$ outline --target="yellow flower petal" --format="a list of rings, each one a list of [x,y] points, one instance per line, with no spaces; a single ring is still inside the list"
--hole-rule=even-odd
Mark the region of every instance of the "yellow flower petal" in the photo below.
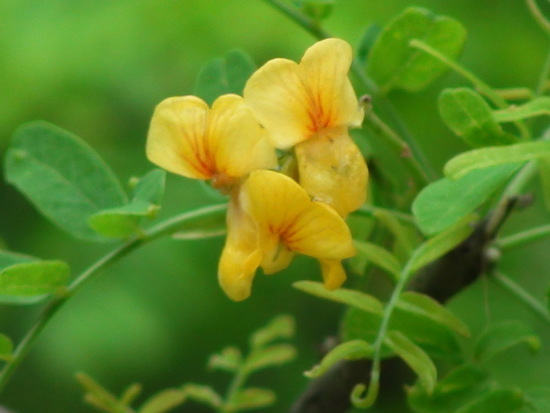
[[[226,242],[220,258],[218,270],[218,279],[221,287],[228,297],[235,301],[240,301],[249,297],[253,280],[257,269],[260,264],[262,257],[262,252],[259,247],[258,232],[254,221],[242,210],[236,195],[232,195],[227,214],[227,220],[228,232]]]
[[[288,248],[285,244],[277,241],[277,243],[268,249],[264,248],[264,252],[261,264],[261,266],[265,274],[272,274],[283,270],[289,266],[294,256],[294,252]]]
[[[299,173],[299,182],[305,190],[314,200],[323,202],[335,208],[341,216],[345,217],[351,212],[359,208],[366,201],[366,189],[368,178],[368,170],[364,159],[357,146],[349,136],[346,127],[333,129],[299,144],[295,148],[295,152],[298,163]]]
[[[191,178],[210,179],[212,165],[208,156],[205,142],[203,138],[206,131],[208,108],[207,104],[200,99],[193,96],[168,98],[160,103],[156,108],[151,121],[147,140],[146,153],[149,160],[159,166],[171,172]]]
[[[339,288],[343,284],[346,279],[346,274],[340,260],[320,260],[321,269],[324,282],[324,286],[329,290],[333,290]]]

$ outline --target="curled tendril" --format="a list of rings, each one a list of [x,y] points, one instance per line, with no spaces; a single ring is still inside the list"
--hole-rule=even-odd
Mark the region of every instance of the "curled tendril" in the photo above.
[[[374,405],[379,393],[379,382],[377,378],[376,380],[372,380],[368,388],[363,384],[357,384],[354,388],[351,394],[350,398],[353,405],[358,408],[365,409],[369,408]],[[366,390],[366,393],[363,397],[363,395]]]

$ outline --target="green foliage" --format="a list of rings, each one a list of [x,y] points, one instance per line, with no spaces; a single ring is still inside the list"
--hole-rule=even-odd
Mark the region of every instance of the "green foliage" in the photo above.
[[[115,413],[127,413],[130,405],[139,394],[141,391],[141,386],[134,384],[131,385],[125,390],[120,398],[113,395],[96,381],[84,373],[79,373],[75,376],[85,391],[84,396],[85,402],[102,412]]]
[[[173,238],[180,240],[190,240],[203,239],[221,236],[225,234],[227,230],[226,223],[226,208],[221,205],[216,212],[204,217],[188,222],[181,228],[173,234]]]
[[[449,57],[456,57],[462,49],[466,35],[466,30],[458,21],[444,16],[438,16],[425,9],[419,8],[408,8],[388,24],[379,36],[372,49],[368,58],[367,72],[384,92],[396,88],[413,92],[421,90],[446,71],[447,67],[432,57],[424,54],[410,47],[409,42],[413,39],[421,39],[431,46]]]
[[[350,340],[338,345],[329,351],[323,358],[320,363],[304,374],[311,378],[318,377],[324,374],[333,366],[343,360],[354,360],[367,358],[373,354],[374,350],[373,346],[366,341],[357,339],[359,340]]]
[[[256,67],[249,55],[241,50],[233,50],[227,54],[224,58],[219,58],[212,60],[205,65],[199,74],[194,90],[194,94],[200,97],[210,105],[218,97],[224,94],[232,93],[237,94],[242,94],[246,81],[254,71]]]
[[[314,21],[319,22],[324,19],[328,17],[332,12],[334,7],[335,0],[292,0],[295,5],[306,15],[313,19]]]
[[[354,241],[354,244],[357,250],[357,256],[362,258],[383,269],[391,275],[395,281],[398,279],[401,272],[401,265],[395,256],[385,249],[375,244],[364,241]]]
[[[502,123],[509,122],[513,122],[539,116],[546,116],[550,115],[550,97],[543,96],[535,98],[522,105],[514,105],[509,107],[509,108],[497,110],[493,112],[493,116],[496,121]]]
[[[77,137],[66,131],[44,122],[33,122],[20,127],[14,134],[11,146],[6,154],[5,167],[6,180],[12,184],[28,198],[42,214],[63,229],[78,238],[97,242],[102,239],[89,228],[87,219],[96,213],[108,208],[118,207],[126,204],[126,196],[112,172],[96,153]]]
[[[458,88],[456,89],[445,89],[440,95],[438,102],[439,111],[443,119],[449,128],[460,137],[468,144],[473,147],[479,147],[495,145],[504,145],[514,143],[516,140],[512,135],[505,133],[496,120],[490,107],[480,94],[469,88]]]
[[[11,359],[12,357],[13,350],[14,348],[12,340],[7,336],[3,334],[0,334],[0,360],[6,361]]]
[[[381,27],[375,24],[370,24],[365,30],[362,35],[360,39],[359,45],[357,46],[356,57],[357,61],[364,65],[367,63],[367,59],[374,44],[381,31]]]

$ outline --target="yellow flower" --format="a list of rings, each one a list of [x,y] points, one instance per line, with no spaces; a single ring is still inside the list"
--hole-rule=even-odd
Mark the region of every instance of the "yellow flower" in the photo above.
[[[311,256],[320,260],[326,288],[337,289],[345,279],[345,274],[340,261],[355,254],[349,229],[343,219],[331,207],[319,202],[311,201],[307,193],[292,179],[275,171],[259,170],[252,172],[230,204],[230,211],[228,215],[228,235],[219,266],[219,281],[223,289],[230,298],[237,301],[247,298],[250,294],[252,282],[257,269],[260,265],[267,275],[288,267],[295,253]]]
[[[352,51],[348,43],[339,39],[327,39],[317,43],[308,49],[299,64],[286,59],[274,59],[268,62],[252,75],[245,86],[244,98],[260,122],[270,133],[270,137],[277,148],[286,149],[294,146],[298,164],[299,182],[311,197],[332,206],[343,216],[356,209],[365,202],[368,171],[364,159],[347,132],[348,127],[357,127],[361,125],[364,114],[347,75],[352,61]]]
[[[168,171],[194,179],[211,180],[214,187],[227,191],[251,171],[260,168],[273,168],[278,165],[275,151],[266,135],[265,129],[261,127],[241,97],[230,94],[219,97],[213,104],[211,110],[205,102],[195,96],[172,97],[161,102],[156,108],[152,118],[147,140],[146,151],[149,160]]]

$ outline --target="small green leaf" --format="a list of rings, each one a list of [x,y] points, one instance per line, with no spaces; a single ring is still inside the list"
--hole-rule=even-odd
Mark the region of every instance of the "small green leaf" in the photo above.
[[[245,369],[250,372],[273,366],[278,366],[286,363],[294,359],[297,353],[294,347],[288,344],[278,344],[254,351],[247,359],[245,365]]]
[[[166,178],[166,171],[158,169],[153,169],[137,181],[133,190],[132,199],[147,202],[153,205],[160,206],[162,201],[162,198],[164,194]]]
[[[300,290],[315,296],[355,307],[364,311],[376,314],[383,314],[383,307],[381,302],[373,296],[358,291],[341,288],[333,291],[330,291],[325,288],[322,283],[307,281],[301,281],[293,283],[294,287]]]
[[[426,9],[412,7],[407,9],[393,20],[389,24],[382,32],[375,43],[368,58],[367,72],[380,87],[383,91],[398,88],[413,92],[421,90],[449,69],[445,65],[434,58],[411,47],[408,43],[413,39],[420,39],[448,57],[454,58],[461,52],[466,36],[466,29],[457,21],[448,17],[435,15]]]
[[[367,58],[373,46],[381,31],[381,27],[376,24],[371,24],[366,28],[361,37],[360,42],[357,48],[356,59],[363,65],[367,62]]]
[[[142,388],[141,384],[137,383],[133,383],[126,388],[122,394],[120,398],[120,402],[125,405],[130,406],[140,394],[142,392]]]
[[[467,174],[471,171],[497,165],[515,163],[537,159],[550,156],[550,141],[537,141],[535,142],[528,142],[499,147],[490,147],[473,150],[463,153],[453,158],[447,162],[444,168],[445,175],[452,179],[458,179]]]
[[[222,399],[218,393],[209,386],[194,384],[185,384],[182,389],[184,392],[186,397],[197,402],[210,406],[218,410],[222,404]]]
[[[213,213],[195,220],[186,222],[185,226],[176,232],[173,236],[174,239],[181,240],[190,240],[203,239],[221,236],[227,232],[226,219],[226,205],[215,205]]]
[[[468,327],[448,309],[427,295],[414,292],[405,292],[400,295],[397,307],[402,310],[414,313],[430,319],[441,324],[466,337],[470,337],[470,333]]]
[[[317,22],[319,22],[327,17],[331,14],[334,7],[335,0],[293,0],[293,3],[306,15],[310,17]]]
[[[505,109],[498,110],[494,111],[494,119],[498,122],[513,122],[538,116],[550,116],[550,97],[538,97],[522,105],[513,105]]]
[[[85,390],[84,398],[87,403],[103,411],[110,412],[116,412],[125,411],[126,407],[113,395],[96,381],[85,373],[80,372],[75,375],[77,380]]]
[[[7,267],[0,271],[0,303],[13,304],[33,304],[43,300],[50,294],[55,294],[60,288],[64,286],[69,276],[69,267],[65,262],[53,260],[51,261],[42,261],[24,262]]]
[[[547,210],[550,210],[550,157],[542,157],[537,161],[538,165],[540,179],[541,183],[541,187],[543,192],[544,202]]]
[[[475,357],[480,360],[485,361],[510,348],[520,344],[527,344],[531,351],[535,352],[539,350],[541,346],[540,338],[536,335],[528,325],[523,322],[516,320],[511,320],[490,325],[482,334],[477,341],[475,349]]]
[[[26,255],[14,252],[4,250],[0,250],[0,270],[5,268],[16,264],[30,262],[35,261],[38,259],[33,257]]]
[[[409,274],[413,273],[418,269],[434,261],[451,250],[467,238],[473,232],[473,228],[470,223],[475,219],[476,215],[470,214],[465,217],[451,227],[423,243],[416,249],[408,264]]]
[[[393,330],[388,332],[384,341],[384,343],[402,359],[415,372],[419,379],[421,384],[424,386],[428,394],[432,393],[437,380],[437,372],[435,366],[429,356],[419,347],[403,334],[400,332]]]
[[[524,406],[526,401],[523,394],[520,390],[510,389],[497,389],[481,396],[463,407],[457,410],[456,413],[514,413]]]
[[[13,348],[13,343],[11,339],[7,336],[3,334],[0,334],[0,360],[7,361],[11,359],[14,347]]]
[[[357,251],[357,256],[362,257],[391,274],[395,281],[399,278],[401,270],[401,265],[395,256],[385,249],[376,245],[375,244],[363,241],[353,241]]]
[[[15,131],[11,147],[6,152],[5,168],[6,180],[12,184],[28,198],[41,213],[61,228],[77,238],[93,241],[104,240],[88,227],[88,218],[101,210],[124,205],[128,201],[119,183],[109,168],[94,151],[78,138],[70,133],[46,122],[33,122],[24,125]]]
[[[169,411],[183,404],[186,399],[186,395],[184,391],[180,389],[173,388],[164,390],[156,394],[147,400],[142,406],[139,410],[139,413],[164,413]]]
[[[194,94],[200,97],[211,105],[220,95],[231,93],[242,94],[246,82],[256,67],[249,55],[242,51],[238,50],[233,50],[223,58],[214,59],[206,64],[199,74],[194,90]]]
[[[472,171],[459,179],[453,180],[446,178],[441,179],[425,187],[417,196],[412,205],[412,211],[417,220],[418,225],[424,234],[431,235],[438,233],[448,228],[473,211],[488,200],[510,177],[520,166],[520,164],[505,164],[478,170]]]
[[[409,405],[415,413],[439,413],[454,412],[459,408],[473,399],[489,391],[492,386],[488,381],[488,375],[477,366],[466,364],[458,367],[451,371],[441,380],[436,385],[432,393],[429,395],[424,387],[417,384],[407,389],[407,397]]]
[[[283,338],[287,339],[293,337],[295,330],[295,322],[293,317],[289,315],[279,315],[269,322],[269,324],[253,333],[251,337],[250,342],[252,348],[261,348],[278,339]]]
[[[504,132],[493,116],[493,112],[487,102],[483,99],[481,95],[469,88],[459,88],[455,89],[446,89],[439,95],[438,105],[441,116],[449,128],[472,147],[479,147],[510,144],[516,141],[515,137]]]
[[[258,388],[246,388],[239,391],[234,395],[229,403],[228,411],[234,412],[242,410],[256,409],[272,405],[276,399],[275,393],[271,390]]]
[[[353,340],[338,345],[325,355],[320,363],[304,374],[311,378],[318,377],[322,375],[330,369],[335,364],[343,360],[355,360],[370,357],[374,352],[373,346],[364,340]]]
[[[235,347],[230,346],[223,349],[221,353],[217,354],[213,354],[210,358],[208,362],[208,367],[212,369],[216,369],[231,372],[236,372],[241,367],[243,359],[241,351]]]

